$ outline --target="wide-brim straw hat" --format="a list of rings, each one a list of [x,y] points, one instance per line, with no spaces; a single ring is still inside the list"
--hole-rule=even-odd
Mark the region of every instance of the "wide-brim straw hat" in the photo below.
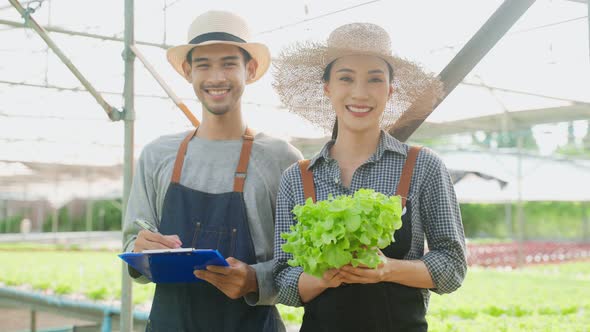
[[[187,36],[187,44],[176,46],[167,50],[167,59],[176,71],[185,79],[189,80],[185,74],[182,67],[187,55],[189,51],[196,47],[214,44],[224,44],[237,46],[247,51],[250,55],[258,64],[254,78],[247,81],[247,84],[252,83],[260,79],[269,68],[271,60],[269,49],[264,44],[251,42],[251,36],[249,28],[245,20],[239,16],[233,13],[225,11],[208,11],[197,17],[192,23],[189,28]]]
[[[377,25],[368,23],[352,23],[341,26],[333,31],[325,44],[316,42],[304,42],[296,43],[285,49],[274,62],[273,74],[274,78],[273,86],[278,94],[282,103],[291,111],[302,116],[328,132],[332,130],[336,118],[330,100],[324,93],[322,77],[325,69],[328,65],[337,59],[348,55],[375,55],[390,64],[394,71],[393,80],[394,91],[385,108],[381,124],[382,129],[389,129],[402,114],[414,103],[418,102],[427,104],[419,107],[432,107],[435,102],[442,94],[442,84],[436,76],[423,70],[416,64],[393,54],[389,35],[384,29]]]

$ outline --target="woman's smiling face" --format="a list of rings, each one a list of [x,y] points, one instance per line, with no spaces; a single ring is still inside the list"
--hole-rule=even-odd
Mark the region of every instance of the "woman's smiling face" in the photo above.
[[[368,130],[379,130],[379,124],[387,102],[393,91],[387,63],[381,58],[369,55],[350,55],[335,60],[330,68],[329,79],[324,86],[324,92],[330,99],[339,123],[339,129],[356,132],[362,132]]]

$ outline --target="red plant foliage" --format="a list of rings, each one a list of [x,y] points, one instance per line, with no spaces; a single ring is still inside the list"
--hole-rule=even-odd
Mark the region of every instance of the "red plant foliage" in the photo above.
[[[510,267],[515,268],[522,265],[541,264],[550,264],[581,260],[590,260],[590,243],[572,243],[550,242],[526,241],[521,243],[517,242],[484,244],[467,244],[467,260],[469,266],[498,267]]]

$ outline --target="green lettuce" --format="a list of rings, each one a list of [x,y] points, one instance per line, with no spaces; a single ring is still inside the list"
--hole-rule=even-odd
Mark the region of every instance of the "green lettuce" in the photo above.
[[[314,203],[310,198],[302,205],[295,206],[293,210],[297,223],[290,228],[291,232],[280,234],[287,241],[282,246],[283,251],[293,254],[293,258],[287,262],[292,266],[301,266],[306,273],[319,277],[327,270],[331,268],[339,268],[348,264],[355,266],[362,264],[375,269],[381,261],[376,248],[382,249],[386,247],[393,241],[394,232],[402,226],[401,217],[402,209],[400,196],[387,196],[370,189],[360,189],[352,195],[345,195],[334,198],[331,194],[327,200]]]

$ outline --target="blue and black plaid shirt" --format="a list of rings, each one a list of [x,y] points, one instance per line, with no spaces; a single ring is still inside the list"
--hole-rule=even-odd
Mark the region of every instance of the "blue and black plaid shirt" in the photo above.
[[[434,292],[441,293],[449,293],[459,288],[466,274],[465,242],[460,212],[450,175],[442,161],[431,149],[423,148],[419,153],[414,170],[408,195],[411,203],[412,240],[410,250],[404,259],[409,260],[421,259],[428,268],[435,285]],[[350,188],[343,186],[340,176],[340,171],[337,161],[331,158],[329,152],[335,141],[329,141],[317,155],[311,159],[310,168],[313,172],[317,200],[326,200],[329,194],[336,196],[345,194],[349,195],[362,188],[370,188],[387,195],[395,195],[397,186],[410,147],[382,131],[376,152],[354,172]],[[291,267],[286,263],[293,255],[283,252],[282,245],[286,242],[279,235],[284,232],[290,232],[290,227],[296,223],[292,211],[294,206],[305,202],[300,171],[298,165],[294,164],[283,173],[277,198],[274,249],[274,275],[279,291],[279,302],[291,306],[302,306],[298,288],[298,278],[303,271],[301,267]],[[426,307],[428,305],[429,291],[425,289],[423,293]],[[429,250],[425,255],[424,244],[425,237],[428,244]]]

